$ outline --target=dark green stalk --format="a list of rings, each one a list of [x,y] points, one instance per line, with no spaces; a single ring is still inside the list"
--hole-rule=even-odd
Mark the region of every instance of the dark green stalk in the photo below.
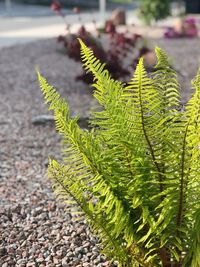
[[[189,122],[188,124],[185,131],[183,142],[182,154],[181,161],[181,172],[180,187],[180,191],[179,204],[177,220],[177,227],[179,227],[181,226],[183,211],[183,207],[184,191],[183,193],[184,185],[184,177],[185,161],[186,139],[188,130]]]
[[[160,192],[162,192],[164,188],[163,187],[163,178],[161,174],[161,170],[158,163],[157,162],[154,152],[153,148],[147,134],[145,127],[144,116],[142,100],[141,89],[141,84],[140,82],[139,89],[139,94],[140,108],[141,112],[142,126],[143,132],[149,148],[151,156],[152,156],[153,162],[158,171],[159,183],[160,188]]]

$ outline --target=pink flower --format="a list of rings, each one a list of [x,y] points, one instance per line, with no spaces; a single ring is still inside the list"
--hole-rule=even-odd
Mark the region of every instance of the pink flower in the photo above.
[[[196,21],[195,22],[195,18],[191,17],[189,17],[185,19],[184,22],[186,22],[186,23],[194,25]]]

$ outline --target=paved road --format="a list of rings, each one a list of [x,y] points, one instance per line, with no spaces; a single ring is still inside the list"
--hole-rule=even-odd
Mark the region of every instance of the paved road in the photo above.
[[[8,15],[6,12],[4,4],[0,1],[0,47],[9,46],[21,43],[25,43],[39,39],[45,38],[56,37],[61,34],[65,34],[65,24],[61,17],[57,16],[51,11],[49,7],[34,6],[14,4],[12,6],[12,12]],[[88,30],[93,29],[94,27],[91,22],[94,18],[99,24],[101,21],[101,17],[98,11],[89,12],[89,11],[81,13],[82,22],[86,25]],[[122,7],[126,9],[127,19],[128,23],[139,23],[138,19],[135,12],[136,4],[130,4]],[[74,26],[71,29],[76,30],[79,25],[77,15],[73,14],[71,10],[64,10],[66,17],[67,22]],[[112,11],[110,10],[117,6],[108,6],[107,12],[105,17],[108,19]],[[165,25],[169,25],[173,22],[171,18],[169,20],[165,20],[164,23]]]
[[[12,6],[12,12],[7,15],[4,4],[0,1],[0,47],[13,45],[15,44],[24,43],[43,38],[57,37],[60,34],[65,34],[65,25],[61,17],[57,16],[51,11],[49,7],[34,6],[14,4]],[[97,22],[101,22],[101,18],[98,10],[93,12],[85,12],[81,13],[82,20],[89,30],[94,27],[91,22],[94,18]],[[64,10],[66,17],[67,22],[74,26],[71,29],[76,30],[79,24],[77,16],[70,11],[72,10]],[[132,21],[137,20],[132,11],[136,7],[133,4],[131,11],[128,11],[129,17]],[[110,15],[110,8],[105,15],[107,19]],[[130,8],[130,6],[127,7]]]
[[[46,17],[42,17],[38,18],[32,17],[18,17],[4,18],[0,18],[0,47],[7,46],[19,43],[23,43],[43,38],[55,37],[59,35],[65,33],[65,25],[60,17],[52,16],[48,16]],[[76,15],[70,15],[66,17],[68,22],[73,25],[72,28],[74,31],[79,25]],[[89,29],[92,27],[91,23],[91,14],[86,13],[82,15],[82,19]],[[97,12],[92,16],[98,20],[99,15]]]

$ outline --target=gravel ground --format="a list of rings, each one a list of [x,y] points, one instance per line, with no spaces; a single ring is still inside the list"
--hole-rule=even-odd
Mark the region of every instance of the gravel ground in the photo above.
[[[64,211],[64,205],[54,198],[51,188],[51,184],[45,175],[48,155],[59,159],[59,138],[51,124],[39,125],[33,125],[32,120],[35,116],[48,113],[42,99],[35,72],[34,67],[39,66],[41,71],[46,77],[50,83],[58,87],[63,95],[67,97],[73,114],[79,113],[87,117],[88,110],[96,104],[92,99],[90,89],[80,82],[75,83],[74,78],[81,69],[80,65],[62,55],[56,51],[56,42],[52,40],[44,40],[29,44],[0,49],[0,163],[0,266],[5,267],[45,267],[74,266],[78,267],[109,266],[107,260],[99,252],[97,241],[90,233],[84,221],[74,222],[71,215]],[[184,77],[181,77],[183,99],[184,103],[191,92],[189,81],[196,73],[200,51],[199,40],[166,40],[158,39],[152,41],[168,51],[174,59],[174,64]]]

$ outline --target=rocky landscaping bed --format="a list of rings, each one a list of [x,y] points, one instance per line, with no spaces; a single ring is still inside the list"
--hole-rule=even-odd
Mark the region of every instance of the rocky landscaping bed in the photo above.
[[[80,82],[75,82],[76,75],[80,73],[81,68],[80,64],[73,61],[56,51],[56,40],[44,40],[28,44],[0,49],[0,163],[0,267],[34,267],[38,266],[63,267],[73,266],[80,267],[109,266],[108,262],[103,255],[99,255],[98,241],[90,232],[84,221],[74,221],[72,215],[65,211],[65,206],[60,201],[56,200],[51,188],[51,183],[45,175],[49,155],[59,160],[60,141],[52,123],[35,123],[35,118],[39,115],[48,113],[43,101],[36,76],[35,68],[37,65],[49,82],[59,88],[62,95],[68,99],[73,115],[80,113],[82,117],[87,117],[89,110],[95,106],[95,101],[91,98],[92,93],[89,87]],[[156,44],[165,49],[173,59],[173,64],[178,71],[182,87],[183,105],[191,93],[190,81],[196,73],[200,52],[199,39],[189,40],[171,40],[157,39],[152,41],[152,45]]]

